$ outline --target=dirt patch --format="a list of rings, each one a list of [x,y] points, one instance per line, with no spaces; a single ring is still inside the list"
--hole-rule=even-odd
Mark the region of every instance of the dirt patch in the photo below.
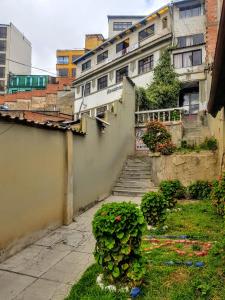
[[[189,278],[190,275],[189,270],[183,269],[177,269],[177,270],[173,272],[168,276],[167,280],[165,280],[165,284],[164,285],[168,288],[169,288],[175,284],[182,284],[186,282],[188,282]]]

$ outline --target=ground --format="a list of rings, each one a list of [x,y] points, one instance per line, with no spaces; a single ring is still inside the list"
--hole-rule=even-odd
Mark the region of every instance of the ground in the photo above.
[[[142,289],[142,295],[137,299],[144,300],[152,299],[157,300],[191,300],[204,299],[225,300],[225,274],[224,270],[225,264],[225,246],[223,250],[220,243],[223,237],[224,225],[224,220],[216,215],[209,201],[182,201],[178,206],[181,210],[169,213],[166,223],[168,229],[164,232],[156,231],[146,232],[142,247],[145,256],[148,262],[148,269]],[[96,284],[96,277],[102,270],[94,263],[84,274],[81,280],[73,286],[67,300],[127,300],[130,296],[123,294],[119,294],[102,291]],[[203,263],[204,267],[199,267],[194,264]],[[219,252],[215,251],[218,247]]]
[[[0,300],[63,300],[66,296],[74,283],[78,281],[84,272],[94,261],[92,253],[93,253],[95,242],[91,232],[91,223],[94,214],[102,204],[102,202],[77,217],[75,222],[68,226],[63,226],[54,231],[49,232],[47,235],[32,245],[0,264]],[[140,202],[140,198],[134,198],[118,197],[111,196],[103,202],[123,201],[121,200],[129,201]]]

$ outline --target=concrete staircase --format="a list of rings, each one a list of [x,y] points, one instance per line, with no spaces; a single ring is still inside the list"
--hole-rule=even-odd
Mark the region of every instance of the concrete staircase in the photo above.
[[[143,196],[147,192],[151,190],[157,190],[153,183],[151,179],[151,162],[149,157],[139,157],[133,156],[135,157],[128,157],[128,158],[116,183],[113,189],[113,195],[124,196],[129,196],[133,197],[138,196]]]
[[[183,138],[189,145],[197,145],[203,142],[204,142],[205,138],[210,136],[210,132],[208,127],[207,124],[204,124],[197,115],[193,115],[191,116],[187,116],[183,118],[184,133]]]

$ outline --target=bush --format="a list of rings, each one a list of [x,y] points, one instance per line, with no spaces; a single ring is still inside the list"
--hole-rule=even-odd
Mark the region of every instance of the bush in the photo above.
[[[171,208],[175,207],[176,203],[177,203],[177,199],[180,199],[185,198],[185,188],[181,183],[179,180],[164,180],[163,182],[162,180],[159,186],[160,190],[168,201],[168,207]]]
[[[165,126],[161,123],[157,121],[152,121],[147,124],[147,130],[145,134],[144,134],[142,138],[144,143],[145,143],[150,150],[150,151],[155,152],[160,150],[160,145],[167,144],[165,143],[171,142],[171,136],[169,132],[167,130]]]
[[[190,184],[187,189],[189,198],[192,199],[196,199],[200,200],[209,199],[212,188],[212,186],[210,182],[201,180],[197,180],[197,181]]]
[[[162,144],[158,144],[156,148],[156,151],[159,152],[163,155],[170,155],[174,152],[176,148],[175,146],[172,142],[168,141],[169,142],[166,142]]]
[[[225,172],[222,177],[218,180],[215,180],[213,183],[212,191],[211,196],[212,203],[216,210],[219,215],[224,216],[225,214]]]
[[[148,224],[154,226],[164,222],[165,221],[166,213],[166,209],[168,205],[166,198],[164,197],[162,193],[152,192],[150,192],[145,194],[142,198],[141,203],[141,211],[142,211],[146,221]]]
[[[203,150],[209,150],[213,151],[217,150],[218,146],[217,144],[217,140],[213,137],[209,137],[211,138],[206,138],[204,142],[200,144],[200,148]]]
[[[145,274],[145,266],[144,261],[141,255],[140,248],[142,235],[146,227],[146,223],[142,214],[135,204],[122,202],[124,203],[112,203],[103,205],[97,212],[95,215],[92,223],[93,227],[93,231],[96,241],[96,245],[94,255],[97,262],[103,269],[104,278],[108,279],[111,282],[123,281],[126,282],[140,282]]]

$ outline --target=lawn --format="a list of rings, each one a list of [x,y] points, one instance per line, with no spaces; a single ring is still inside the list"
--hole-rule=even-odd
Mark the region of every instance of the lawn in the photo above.
[[[147,231],[143,241],[142,248],[148,262],[148,270],[142,288],[142,295],[136,298],[142,300],[156,300],[160,299],[167,300],[185,300],[208,299],[221,300],[225,299],[225,249],[221,245],[224,233],[224,222],[222,218],[218,217],[214,212],[209,201],[183,201],[176,206],[182,210],[169,213],[165,224],[167,227],[166,232],[154,231]],[[101,271],[99,266],[93,264],[84,274],[80,281],[72,287],[70,294],[65,300],[124,300],[129,298],[129,294],[120,294],[107,291],[102,291],[96,284],[96,277]],[[199,267],[194,265],[198,262],[203,262],[205,266]],[[187,239],[181,238],[178,236],[187,236]],[[184,265],[187,263],[193,266]],[[205,252],[204,256],[201,255]],[[209,250],[211,244],[211,249]]]

